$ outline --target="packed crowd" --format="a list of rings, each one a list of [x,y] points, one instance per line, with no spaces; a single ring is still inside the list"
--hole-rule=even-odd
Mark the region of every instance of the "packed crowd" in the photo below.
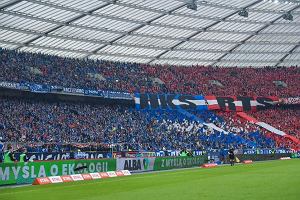
[[[204,115],[200,116],[207,122],[215,124],[218,127],[222,129],[226,132],[234,134],[236,138],[240,137],[243,141],[243,143],[249,143],[253,146],[256,146],[256,148],[267,148],[278,147],[271,135],[273,135],[261,129],[256,125],[250,123],[242,119],[235,114],[237,113],[231,112],[214,112],[206,111],[205,113],[209,112],[212,114]],[[205,116],[209,116],[210,117],[205,119]]]
[[[97,106],[81,104],[52,103],[28,101],[24,100],[1,98],[0,105],[0,133],[2,134],[2,138],[9,140],[9,141],[35,143],[41,142],[68,143],[90,143],[88,142],[103,143],[115,142],[117,136],[119,141],[125,140],[124,135],[122,132],[130,132],[130,134],[137,134],[138,127],[142,125],[140,120],[139,122],[139,113],[137,112],[125,110],[118,107]]]
[[[24,53],[8,50],[0,49],[0,80],[4,81],[25,82],[54,85],[68,87],[99,89],[124,91],[135,92],[147,92],[195,94],[226,96],[234,95],[239,96],[247,95],[252,96],[265,96],[272,95],[286,97],[299,96],[300,86],[300,68],[296,67],[284,68],[226,68],[195,66],[191,67],[169,66],[152,66],[145,64],[126,63],[116,62],[86,60],[72,59],[39,54]],[[279,86],[272,81],[282,81],[283,85]],[[154,81],[156,77],[160,81]]]
[[[274,127],[284,131],[285,133],[296,137],[300,139],[300,120],[299,122],[300,114],[300,109],[285,109],[273,108],[275,109],[270,109],[251,113],[251,115],[255,117],[261,121],[274,125]]]
[[[148,150],[188,148],[217,148],[234,146],[235,148],[244,147],[248,148],[257,147],[292,146],[285,139],[266,133],[251,124],[243,122],[231,113],[225,113],[199,112],[195,114],[205,122],[213,123],[230,134],[217,132],[197,121],[185,118],[176,112],[140,112],[116,106],[105,106],[82,104],[40,102],[0,98],[0,137],[9,142],[26,142],[31,145],[41,143],[55,144],[53,149],[58,151],[59,144],[103,144],[102,148],[107,148],[108,144],[117,143],[120,149],[141,149]],[[190,67],[170,66],[152,66],[143,64],[71,59],[48,55],[25,53],[15,51],[0,49],[0,81],[27,82],[68,87],[98,89],[119,91],[165,93],[197,94],[227,96],[235,95],[262,96],[273,95],[283,97],[299,96],[300,86],[300,68],[296,67],[284,68],[224,68],[197,66]],[[299,137],[299,111],[274,109],[267,112],[263,111],[252,114],[256,117],[280,129],[293,136]],[[282,81],[282,86],[276,85],[273,81]]]
[[[233,147],[238,148],[274,147],[274,142],[257,131],[248,132],[246,131],[231,131],[227,134],[215,131],[199,122],[188,119],[183,115],[175,111],[137,111],[133,109],[118,107],[120,106],[109,106],[85,104],[65,103],[52,103],[33,100],[27,100],[0,98],[0,135],[6,143],[22,143],[33,149],[33,145],[58,144],[52,147],[52,151],[59,151],[58,146],[68,144],[79,145],[83,143],[91,145],[98,144],[102,144],[103,148],[113,144],[118,144],[119,150],[176,150],[185,148],[192,149],[212,149]]]
[[[276,108],[278,109],[273,109],[260,111],[256,112],[249,112],[248,114],[254,117],[260,121],[268,124],[284,132],[289,135],[293,136],[300,139],[299,124],[299,110],[295,109],[288,109]],[[296,149],[300,147],[300,146],[291,140],[275,134],[271,133],[264,129],[241,118],[234,112],[217,112],[218,116],[219,116],[225,121],[219,122],[219,126],[227,130],[234,132],[238,131],[239,132],[251,133],[252,132],[258,132],[265,135],[265,137],[272,139],[274,141],[277,148],[282,148],[287,147]]]
[[[219,121],[220,127],[224,128],[226,130],[233,132],[241,132],[241,131],[246,133],[260,131],[263,131],[259,129],[258,126],[246,121],[241,118],[237,116],[235,112],[224,112],[218,111],[217,114],[219,116],[223,119],[223,121]]]

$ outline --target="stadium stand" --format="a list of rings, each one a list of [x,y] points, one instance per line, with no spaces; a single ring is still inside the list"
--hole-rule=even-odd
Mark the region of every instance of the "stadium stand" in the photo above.
[[[300,87],[300,69],[296,67],[284,68],[228,68],[206,67],[200,66],[186,67],[174,66],[170,67],[164,66],[151,66],[144,64],[86,60],[72,59],[39,54],[23,53],[15,51],[0,49],[0,55],[1,59],[0,64],[1,69],[0,74],[0,80],[20,82],[21,81],[70,87],[113,90],[131,92],[175,93],[188,94],[216,95],[221,96],[270,96],[291,97],[299,95]],[[287,87],[278,86],[272,81],[280,81],[285,83]],[[163,83],[157,83],[153,78],[159,78]],[[213,84],[210,80],[214,80],[222,84]],[[99,75],[104,78],[96,78]]]
[[[260,120],[273,125],[276,128],[283,131],[289,135],[294,137],[300,139],[300,127],[299,123],[300,111],[299,109],[279,109],[273,108],[275,109],[271,109],[264,111],[253,112],[250,114]],[[286,140],[283,138],[275,135],[271,135],[272,137],[276,142],[277,146],[287,146],[293,148],[295,148],[296,144],[295,144],[290,140]]]
[[[276,147],[289,147],[294,146],[291,142],[263,131],[249,123],[243,122],[232,113],[210,112],[195,113],[203,120],[214,124],[230,134],[227,134],[212,130],[196,120],[185,118],[179,112],[140,112],[130,109],[114,106],[105,106],[82,104],[40,102],[1,98],[1,109],[0,122],[1,134],[6,141],[15,142],[30,141],[31,144],[40,142],[65,143],[123,143],[122,149],[136,149],[153,150],[187,148],[217,148],[234,146],[235,148]],[[272,95],[283,97],[290,97],[299,95],[300,87],[300,69],[296,67],[284,68],[224,68],[196,66],[191,67],[169,66],[151,66],[143,64],[72,59],[40,54],[25,53],[9,50],[0,49],[0,68],[0,80],[4,81],[23,82],[58,85],[56,86],[83,88],[112,90],[116,91],[137,92],[178,93],[228,96],[233,95],[263,96]],[[259,111],[255,116],[299,138],[296,132],[300,128],[297,119],[299,112],[276,109],[269,112]],[[280,121],[284,118],[285,122]]]
[[[259,134],[257,130],[252,132],[241,131],[236,130],[232,131],[232,127],[225,129],[231,132],[226,134],[215,131],[200,123],[189,120],[176,111],[147,111],[139,112],[132,109],[125,109],[118,106],[108,106],[81,104],[63,103],[55,103],[39,102],[32,100],[23,100],[7,98],[0,98],[0,105],[1,112],[0,117],[1,122],[0,126],[2,137],[6,138],[6,142],[23,142],[27,141],[27,145],[37,145],[43,143],[53,143],[58,145],[52,147],[52,151],[59,151],[59,144],[70,143],[99,143],[104,145],[111,143],[121,144],[123,150],[133,149],[146,150],[158,150],[167,149],[172,150],[185,148],[194,149],[206,149],[227,148],[234,146],[235,148],[274,147],[274,142],[263,135]]]
[[[218,199],[227,200],[246,199],[271,200],[299,200],[300,166],[300,0],[0,0],[0,200],[47,200],[52,199],[75,200],[131,200],[137,198],[144,200],[193,200],[197,199],[210,200]]]
[[[256,112],[249,112],[250,115],[257,118],[258,120],[269,124],[280,130],[285,132],[290,135],[299,138],[299,135],[297,127],[298,122],[294,123],[291,119],[295,119],[299,117],[298,110],[292,109],[270,109]],[[223,117],[223,118],[227,123],[230,128],[234,130],[236,129],[240,130],[244,130],[246,132],[253,132],[257,131],[264,134],[268,138],[272,139],[275,143],[275,146],[278,148],[286,147],[287,148],[292,148],[296,149],[300,146],[293,141],[280,136],[273,134],[266,130],[239,117],[236,113],[230,112],[218,112],[218,115]],[[291,127],[286,126],[281,128],[280,124],[284,123],[285,124],[290,123]],[[277,121],[273,119],[279,120]]]
[[[266,122],[270,124],[274,124],[275,127],[281,130],[284,130],[287,134],[300,138],[300,131],[299,133],[300,127],[299,117],[300,115],[300,110],[296,109],[277,109],[273,108],[275,109],[270,109],[266,111],[264,111],[252,112],[251,115],[262,121]]]

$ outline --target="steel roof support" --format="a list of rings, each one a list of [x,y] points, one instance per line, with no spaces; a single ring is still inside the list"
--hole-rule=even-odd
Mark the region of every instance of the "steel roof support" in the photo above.
[[[48,34],[47,37],[52,38],[68,40],[83,42],[99,44],[100,45],[109,45],[111,44],[107,41],[102,40],[86,39],[77,38],[64,36]],[[135,45],[137,44],[132,45],[130,44],[116,43],[115,46],[126,47],[133,47],[157,50],[166,50],[170,49],[166,47],[157,47],[151,46]],[[0,26],[0,29],[10,31],[26,34],[30,35],[34,35],[38,36],[42,34],[43,33],[24,30]],[[204,50],[198,49],[200,50],[192,49],[179,49],[180,51],[187,52],[192,52],[190,51],[197,52],[216,53],[225,53],[228,51],[224,50],[216,50],[210,49]],[[267,51],[253,52],[241,51],[237,51],[238,53],[243,54],[247,54],[247,53],[252,54],[256,54],[271,53]],[[288,52],[282,52],[276,51],[278,52],[271,52],[274,54],[284,54]],[[217,42],[215,43],[220,43],[225,44],[227,43]],[[204,41],[202,42],[206,42],[208,41]]]
[[[257,35],[259,35],[259,33],[275,23],[278,20],[282,18],[282,16],[279,16],[268,24],[264,26],[257,31],[256,32],[256,33],[251,35],[245,39],[240,43],[235,46],[226,53],[219,58],[218,57],[217,61],[212,64],[212,65],[216,65],[219,62],[225,57],[230,54],[236,49],[247,42],[248,40]],[[288,11],[289,12],[291,12],[299,8],[300,8],[300,5],[296,6]]]
[[[284,60],[298,48],[300,47],[300,41],[298,44],[293,47],[295,48],[293,48],[285,55],[280,59],[278,63],[276,63],[275,67],[279,66]]]
[[[149,62],[150,63],[158,59],[160,59],[160,57],[169,52],[173,50],[180,45],[188,41],[192,38],[201,33],[207,31],[207,29],[208,29],[224,21],[230,17],[238,13],[239,11],[240,10],[236,11],[230,14],[218,21],[204,28],[193,34],[184,40],[175,45],[168,50],[167,50],[164,52],[160,54],[154,59]],[[259,1],[255,1],[255,2],[250,4],[243,8],[244,9],[246,9],[261,2],[263,0],[257,0]]]
[[[131,35],[134,32],[146,26],[151,24],[152,22],[165,16],[170,14],[175,11],[185,6],[186,4],[182,5],[181,5],[171,10],[167,13],[165,13],[148,21],[144,24],[141,25],[135,28],[124,34],[123,34],[119,37],[111,41],[110,40],[110,45],[111,45],[117,41],[127,36],[127,35]],[[109,45],[105,45],[101,47],[100,47],[95,50],[90,54],[87,57],[95,53]]]
[[[19,49],[25,46],[27,46],[31,43],[39,39],[44,36],[46,36],[52,32],[59,29],[60,28],[65,27],[63,26],[67,26],[71,23],[88,15],[96,11],[109,5],[111,3],[106,3],[108,4],[102,5],[91,10],[86,13],[82,14],[79,16],[73,18],[61,25],[59,25],[51,29],[46,32],[45,32],[38,36],[24,43],[23,44],[23,45],[18,47],[17,49]]]
[[[100,31],[109,33],[122,34],[123,32],[98,28],[88,27],[80,25],[72,24],[68,24],[47,19],[37,18],[39,17],[30,16],[22,14],[9,11],[6,11],[0,10],[0,13],[4,13],[4,14],[16,16],[24,18],[29,19],[40,21],[48,23],[56,24],[59,26],[63,25],[71,27],[78,28],[95,31]],[[142,37],[154,38],[171,40],[176,41],[182,41],[182,39],[178,38],[174,38],[163,36],[157,36],[149,35],[137,34],[131,33],[131,35],[134,35]],[[232,32],[224,30],[206,30],[206,32],[219,33],[232,33],[250,35],[254,34],[256,32]],[[235,44],[238,42],[230,41],[220,41],[204,40],[193,38],[191,38],[190,41],[201,42],[206,41],[214,43]],[[288,33],[284,35],[294,36],[292,35],[298,36],[298,33]],[[265,35],[281,35],[283,34],[271,33],[273,34],[266,33],[262,33]],[[279,41],[276,43],[281,44],[295,44],[293,43],[283,43]],[[254,41],[250,43],[258,43]],[[158,24],[153,25],[155,26],[159,26]],[[177,28],[178,30],[178,27],[171,27],[173,28]],[[197,29],[190,29],[193,30],[199,30]],[[169,26],[164,26],[167,27]],[[258,42],[261,43],[263,42]]]
[[[5,4],[5,5],[0,7],[0,11],[4,9],[12,6],[22,1],[23,0],[16,0],[11,2],[7,4]]]

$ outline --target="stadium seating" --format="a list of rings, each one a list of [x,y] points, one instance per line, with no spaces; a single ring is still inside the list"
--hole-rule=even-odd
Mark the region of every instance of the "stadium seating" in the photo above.
[[[270,109],[266,111],[260,111],[251,113],[251,115],[255,117],[260,120],[273,125],[280,130],[284,131],[285,132],[290,135],[300,138],[300,123],[299,119],[300,115],[300,110],[298,109],[277,109],[273,108],[275,109]]]
[[[289,135],[299,138],[299,122],[297,121],[297,117],[299,120],[299,110],[295,109],[284,109],[279,108],[275,109],[271,109],[255,112],[250,112],[248,113],[259,121],[264,122],[273,126],[284,132]],[[271,133],[261,128],[254,124],[250,123],[239,117],[233,112],[217,112],[219,116],[223,117],[225,122],[221,127],[226,129],[227,128],[234,132],[237,130],[246,132],[246,133],[258,131],[259,133],[264,134],[266,138],[272,139],[276,144],[274,145],[278,148],[282,148],[284,147],[298,149],[299,145],[290,140],[280,136]]]
[[[157,111],[153,112],[141,112],[116,106],[106,106],[64,103],[50,103],[1,98],[0,103],[0,136],[11,142],[28,141],[32,144],[45,143],[117,143],[122,144],[120,149],[140,149],[149,150],[191,148],[217,148],[233,146],[237,148],[272,147],[290,147],[294,145],[282,138],[266,133],[250,124],[242,121],[231,113],[225,113],[199,112],[195,114],[206,122],[212,123],[230,133],[226,134],[212,130],[200,123],[187,118],[176,112]],[[296,67],[284,68],[226,68],[195,66],[190,67],[170,66],[152,66],[145,64],[84,60],[72,59],[46,55],[26,53],[9,50],[0,49],[0,81],[28,82],[69,87],[97,89],[132,92],[177,93],[229,96],[233,95],[264,96],[273,95],[281,97],[288,97],[299,96],[300,86],[300,69]],[[299,138],[299,111],[274,109],[269,112],[261,111],[252,115],[265,122],[269,123],[291,135]],[[284,83],[280,86],[277,82]]]
[[[255,117],[261,121],[263,121],[283,131],[287,134],[299,139],[300,139],[300,122],[299,124],[300,110],[298,109],[279,109],[273,108],[275,109],[270,109],[266,111],[251,112],[253,113],[250,114]],[[272,138],[276,141],[276,145],[279,146],[284,146],[294,148],[298,145],[295,144],[291,141],[275,135],[271,135]]]
[[[0,80],[22,82],[41,83],[69,87],[113,90],[135,92],[135,91],[146,92],[155,92],[195,94],[226,96],[232,95],[237,96],[249,95],[250,96],[266,96],[270,95],[284,97],[298,96],[300,89],[300,69],[296,67],[284,68],[225,68],[194,66],[190,67],[170,66],[150,66],[145,64],[123,63],[119,62],[99,61],[71,59],[38,54],[24,53],[8,50],[0,49],[0,69]],[[283,83],[283,86],[276,84],[279,80]],[[155,77],[158,81],[154,81]]]
[[[121,150],[137,149],[142,150],[162,150],[164,149],[173,150],[185,148],[194,149],[210,149],[236,147],[234,148],[274,147],[275,142],[256,132],[251,132],[237,131],[226,134],[215,131],[198,122],[190,120],[176,111],[145,111],[139,112],[132,109],[128,109],[117,106],[109,106],[82,104],[62,103],[53,103],[41,102],[33,100],[23,100],[7,98],[0,98],[0,136],[4,138],[6,142],[26,142],[34,151],[33,145],[37,145],[45,143],[53,143],[58,145],[51,146],[51,151],[61,151],[59,144],[70,143],[99,143],[103,144],[118,143]]]

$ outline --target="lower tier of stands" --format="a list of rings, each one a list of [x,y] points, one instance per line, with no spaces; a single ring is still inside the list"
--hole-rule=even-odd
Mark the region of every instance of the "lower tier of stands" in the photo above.
[[[21,143],[26,145],[32,149],[36,146],[40,146],[44,144],[55,144],[50,147],[55,151],[59,151],[61,144],[102,144],[104,148],[112,144],[118,144],[119,150],[159,150],[200,149],[241,148],[261,148],[292,147],[292,144],[288,142],[284,139],[267,132],[262,129],[240,119],[234,113],[226,113],[200,112],[192,113],[202,121],[192,119],[176,111],[138,111],[132,108],[114,106],[56,102],[52,103],[40,101],[11,98],[0,98],[0,135],[6,143]],[[273,125],[283,129],[292,135],[298,136],[297,131],[299,123],[296,119],[299,118],[299,110],[283,110],[277,109],[269,111],[254,113],[253,115]],[[205,124],[212,123],[224,131],[218,131]],[[281,117],[281,122],[279,119],[279,114]]]

